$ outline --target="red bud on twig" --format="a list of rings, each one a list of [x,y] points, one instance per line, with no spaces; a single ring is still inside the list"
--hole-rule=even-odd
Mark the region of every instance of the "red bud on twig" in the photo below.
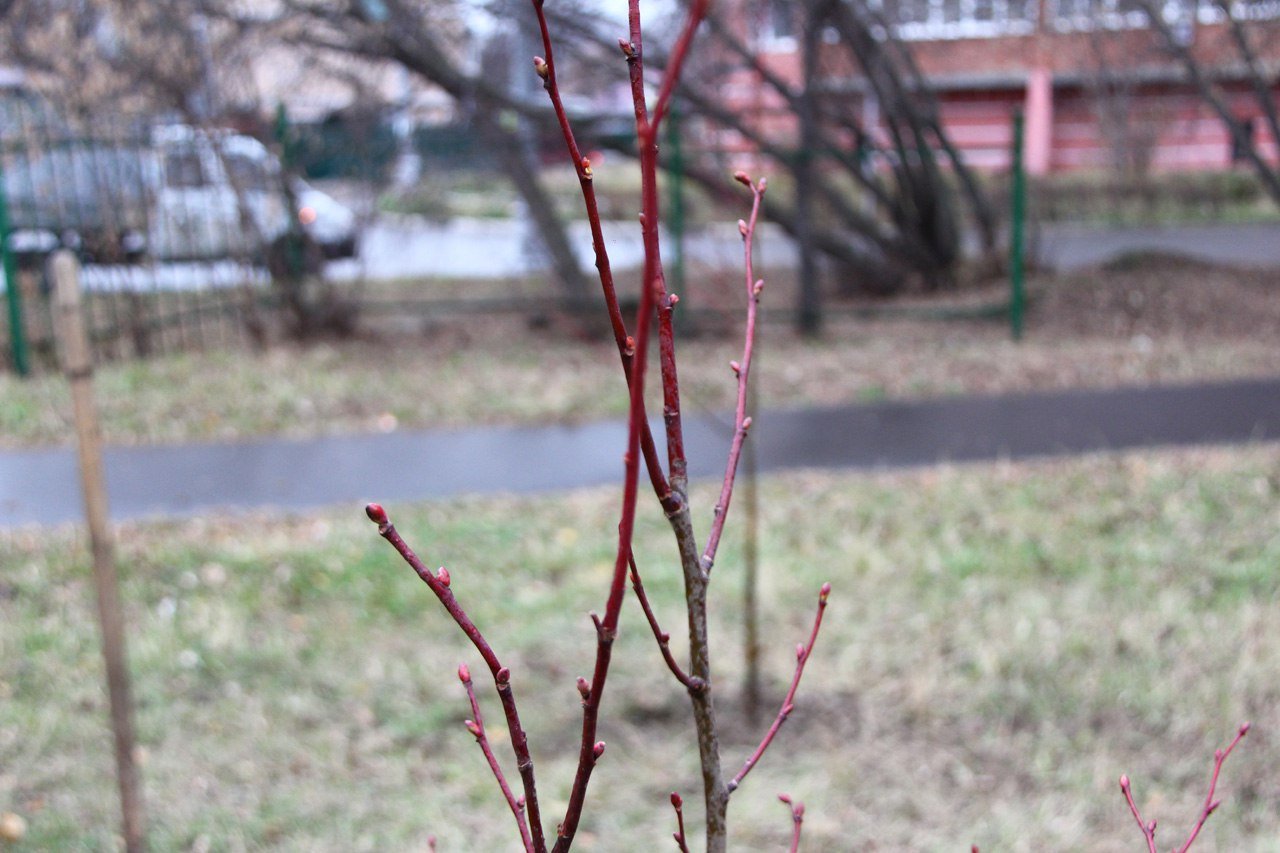
[[[468,666],[464,663],[461,663],[458,668],[458,677],[461,682],[465,684],[471,681],[471,677]]]
[[[367,517],[373,522],[379,525],[383,525],[388,523],[388,516],[384,509],[380,504],[374,503],[369,503],[365,509]]]
[[[618,40],[618,45],[624,56],[628,59],[634,59],[636,55],[636,51],[634,45],[629,41],[620,37]]]
[[[753,421],[751,417],[748,417],[743,420],[742,425],[742,429],[744,433],[749,430],[752,425]]]
[[[507,685],[510,681],[510,670],[506,667],[501,667],[495,675],[495,680],[498,685]]]
[[[625,340],[625,354],[629,357],[634,357],[636,350],[636,343],[634,337],[628,335]]]
[[[738,170],[733,176],[736,181],[748,187],[751,187],[751,180],[748,174],[744,171]]]
[[[738,221],[738,229],[741,235],[745,238],[748,233],[748,228],[747,224],[744,220],[740,219]]]
[[[585,678],[581,676],[577,678],[576,687],[585,703],[590,697],[591,688],[590,684]]]
[[[764,287],[764,279],[759,279],[761,280],[757,280],[753,287],[753,295],[758,296],[760,295]]]
[[[605,741],[599,741],[594,745],[592,753],[594,758],[598,760],[604,753],[606,746]]]
[[[544,59],[538,55],[533,58],[533,63],[535,71],[540,78],[544,80],[548,80],[550,70],[548,65]]]
[[[791,805],[792,801],[791,797],[785,793],[781,793],[777,795],[780,802],[785,803],[783,804]]]
[[[796,647],[796,655],[797,659],[803,659],[806,651],[804,643],[799,643]]]
[[[825,581],[820,590],[819,601],[819,606],[824,607],[826,606],[831,590],[831,584]]]
[[[762,177],[757,184],[758,191],[762,194],[767,190],[768,182],[766,177]]]
[[[593,172],[589,158],[583,157],[581,163],[582,173],[584,178],[589,179],[593,177]]]
[[[472,735],[478,739],[483,738],[483,730],[473,721],[468,719],[464,723],[465,726]]]
[[[680,298],[677,294],[673,293],[669,295],[669,303],[672,308],[680,302]]]
[[[677,809],[682,808],[683,800],[680,794],[676,792],[672,792],[670,796],[670,800],[673,807]]]
[[[450,574],[445,567],[440,567],[436,574],[436,579],[440,584],[446,588],[450,586],[451,580]]]
[[[731,369],[736,376],[740,375],[741,369],[739,362],[735,360],[731,360],[729,363]]]

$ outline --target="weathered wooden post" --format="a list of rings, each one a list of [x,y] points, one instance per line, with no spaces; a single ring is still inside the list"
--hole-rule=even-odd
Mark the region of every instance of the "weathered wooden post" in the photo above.
[[[93,572],[113,734],[126,852],[139,853],[145,849],[142,794],[134,757],[134,737],[124,621],[114,555],[114,544],[109,524],[107,492],[102,461],[101,438],[92,386],[92,355],[82,313],[78,262],[69,251],[58,251],[49,262],[55,293],[55,327],[62,368],[70,384],[77,438],[80,474],[91,548]]]

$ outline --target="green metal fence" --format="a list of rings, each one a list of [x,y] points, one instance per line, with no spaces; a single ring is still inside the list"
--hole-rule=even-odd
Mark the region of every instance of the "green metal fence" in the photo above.
[[[157,205],[176,201],[159,197],[158,171],[168,166],[151,143],[152,122],[115,117],[76,121],[27,93],[0,91],[0,266],[5,307],[0,328],[0,368],[24,375],[54,367],[55,359],[49,285],[44,267],[50,252],[59,247],[75,250],[84,268],[86,320],[97,361],[146,357],[158,354],[244,344],[246,313],[255,310],[265,290],[261,258],[226,253],[177,262],[157,260],[149,251]],[[187,220],[199,220],[199,211],[188,211]],[[182,211],[168,211],[173,218],[182,219]]]

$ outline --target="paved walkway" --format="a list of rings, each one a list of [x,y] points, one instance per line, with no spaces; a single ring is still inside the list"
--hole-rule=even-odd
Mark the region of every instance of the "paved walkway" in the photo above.
[[[620,421],[572,426],[418,431],[297,441],[269,440],[231,444],[107,449],[105,458],[114,519],[192,515],[224,508],[272,507],[291,510],[377,500],[387,503],[479,493],[546,491],[618,482],[626,430]],[[914,402],[889,402],[829,409],[763,412],[751,430],[762,471],[812,467],[869,469],[1001,458],[1020,458],[1147,446],[1280,440],[1280,383],[1279,379],[1199,385],[953,398]],[[82,517],[74,454],[67,449],[0,453],[0,527],[73,521]],[[691,476],[720,476],[728,441],[726,424],[705,418],[686,421]]]
[[[1212,263],[1249,267],[1280,267],[1280,221],[1250,223],[1113,227],[1059,223],[1042,225],[1038,233],[1031,236],[1032,250],[1037,261],[1048,268],[1065,271],[1095,266],[1130,253],[1151,252],[1194,258]]]

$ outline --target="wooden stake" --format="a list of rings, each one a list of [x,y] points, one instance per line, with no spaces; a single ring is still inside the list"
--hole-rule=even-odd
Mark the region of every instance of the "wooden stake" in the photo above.
[[[92,356],[83,318],[78,264],[71,252],[58,251],[50,261],[55,294],[55,321],[62,367],[70,383],[78,445],[81,482],[93,561],[93,572],[109,700],[126,852],[141,853],[145,848],[142,794],[134,756],[134,737],[123,613],[120,600],[102,459],[101,440],[92,383]]]

